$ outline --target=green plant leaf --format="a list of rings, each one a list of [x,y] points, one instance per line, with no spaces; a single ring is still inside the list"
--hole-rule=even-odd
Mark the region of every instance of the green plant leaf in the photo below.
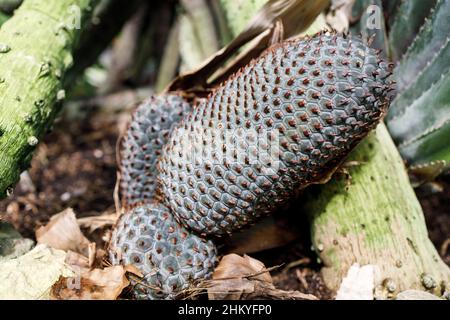
[[[409,143],[403,145],[398,148],[405,159],[410,160],[410,164],[415,164],[428,163],[436,160],[437,159],[446,161],[447,167],[450,162],[450,147],[448,142],[450,135],[450,122],[446,122],[434,130],[427,133],[418,139]]]
[[[450,138],[450,72],[449,72],[419,98],[406,108],[405,107],[404,112],[388,121],[388,127],[393,137],[399,145],[399,150],[405,159],[406,159],[412,164],[418,164],[432,161],[443,160],[450,164],[450,145],[448,142]]]
[[[389,42],[391,49],[391,54],[394,61],[397,61],[401,57],[413,40],[417,32],[422,25],[425,19],[429,14],[431,9],[435,6],[437,0],[429,0],[425,1],[421,0],[410,0],[401,2],[400,6],[397,10],[396,14],[393,18],[393,21],[390,29]]]
[[[445,161],[446,168],[450,162],[450,103],[450,0],[438,0],[429,17],[425,21],[414,40],[401,58],[395,70],[394,75],[397,82],[398,95],[391,105],[389,113],[386,118],[387,126],[403,157],[412,165],[423,165],[436,161]],[[419,2],[411,0],[403,2],[399,9],[398,17],[392,28],[389,38],[390,48],[394,55],[401,53],[409,37],[413,35],[424,12],[413,13],[411,9],[426,11],[433,1],[423,1]]]
[[[393,118],[388,122],[388,127],[394,139],[398,142],[400,147],[407,145],[425,136],[430,132],[434,132],[446,123],[450,121],[450,74],[449,72],[419,98],[406,108],[404,112]]]
[[[391,105],[391,110],[387,117],[388,121],[393,118],[404,112],[406,108],[413,104],[416,99],[417,99],[434,84],[441,78],[441,75],[447,73],[450,69],[450,39],[447,39],[443,47],[436,53],[435,57],[431,60],[427,66],[418,76],[416,81],[407,89],[398,95]]]
[[[403,57],[396,69],[396,79],[399,92],[403,91],[415,81],[420,73],[426,66],[429,61],[433,59],[434,55],[442,48],[450,34],[450,0],[439,0],[431,15],[420,29],[419,33]]]
[[[403,1],[404,0],[383,0],[383,6],[385,10],[385,15],[387,18],[388,24],[390,27],[394,23],[395,17],[398,12],[398,10]]]

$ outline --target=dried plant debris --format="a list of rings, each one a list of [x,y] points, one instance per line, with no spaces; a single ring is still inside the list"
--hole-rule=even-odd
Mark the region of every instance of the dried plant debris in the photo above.
[[[106,213],[101,215],[95,216],[91,216],[77,219],[78,225],[83,228],[88,228],[91,233],[99,229],[102,229],[106,227],[110,227],[114,225],[116,223],[118,216],[116,213]]]
[[[213,274],[213,279],[208,281],[204,281],[202,285],[208,288],[208,298],[212,300],[236,300],[259,299],[293,299],[316,300],[316,296],[295,291],[287,291],[279,290],[274,287],[270,273],[270,269],[266,268],[263,263],[246,255],[242,257],[236,254],[230,254],[223,257],[220,263]]]
[[[143,276],[134,266],[116,266],[103,269],[92,269],[93,261],[92,255],[87,257],[78,253],[71,251],[66,252],[58,249],[52,248],[45,244],[38,244],[34,249],[18,258],[0,260],[0,299],[105,299],[116,299],[129,284],[126,274],[128,272],[138,276]]]
[[[53,216],[48,224],[40,228],[36,232],[36,239],[39,244],[46,244],[53,248],[66,251],[71,250],[82,254],[86,256],[89,256],[90,241],[83,235],[78,225],[74,211],[69,208],[62,212]]]
[[[284,34],[288,37],[294,35],[310,26],[317,16],[328,4],[328,0],[273,0],[267,2],[249,23],[245,29],[231,42],[206,61],[196,70],[192,72],[180,75],[168,86],[167,91],[173,91],[181,89],[189,89],[206,86],[209,77],[215,73],[218,69],[242,47],[265,33],[273,31],[277,21],[282,21],[284,28]],[[249,51],[255,57],[265,49],[272,39],[269,35],[261,38],[252,44],[253,48]],[[228,67],[229,73],[220,77],[229,76],[241,66],[249,61],[243,61],[253,57],[246,56],[239,61],[234,61],[235,67]],[[217,79],[211,79],[209,83],[215,83]]]
[[[339,32],[343,32],[345,33],[349,31],[350,25],[353,22],[352,11],[353,6],[356,0],[333,0],[329,11],[326,16],[326,20],[329,25],[335,30]]]
[[[90,259],[87,257],[78,253],[72,251],[68,251],[66,254],[65,263],[73,268],[82,270],[86,271],[90,269],[91,266]]]
[[[76,275],[72,277],[61,277],[52,288],[51,295],[53,299],[64,300],[112,300],[117,299],[122,292],[129,284],[126,274],[128,271],[136,272],[134,268],[130,268],[121,266],[113,266],[100,270],[102,269],[87,270],[79,269]]]
[[[64,251],[51,248],[45,245],[37,245],[34,249],[18,258],[5,261],[0,261],[0,299],[49,299],[51,287],[61,276],[68,277],[76,275],[72,269],[65,263],[66,255]]]

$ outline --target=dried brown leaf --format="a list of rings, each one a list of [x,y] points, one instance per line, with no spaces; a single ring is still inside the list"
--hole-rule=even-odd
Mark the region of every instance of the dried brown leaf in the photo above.
[[[208,289],[208,295],[209,299],[214,300],[222,299],[229,300],[237,300],[244,299],[248,295],[254,294],[256,290],[256,281],[258,281],[265,285],[272,285],[272,280],[270,274],[265,272],[265,267],[263,263],[246,255],[242,257],[236,254],[230,254],[223,257],[220,263],[213,274],[213,278]],[[254,280],[250,279],[251,276]]]
[[[89,260],[89,258],[85,256],[78,253],[72,251],[68,251],[65,258],[65,263],[69,266],[75,268],[79,268],[83,269],[88,270],[90,269]]]
[[[69,278],[61,277],[53,287],[51,292],[52,298],[59,300],[115,300],[129,284],[129,282],[126,276],[127,269],[122,266],[114,266],[103,269],[96,269],[88,271],[81,270],[78,275],[79,276]]]
[[[80,253],[86,256],[89,256],[90,241],[83,235],[77,223],[74,212],[70,207],[60,213],[53,216],[48,224],[39,228],[36,232],[36,237],[38,244],[46,244],[53,248],[68,251],[69,250]]]
[[[118,266],[112,266],[102,269],[92,269],[92,261],[93,257],[87,257],[72,251],[68,251],[65,258],[65,263],[75,275],[71,277],[60,277],[57,282],[53,285],[51,292],[51,298],[61,300],[75,299],[84,300],[107,300],[116,299],[129,284],[126,273],[130,273],[141,278],[143,275],[134,265]],[[95,251],[97,255],[96,260],[100,261],[105,253],[102,249]]]
[[[317,299],[316,297],[296,291],[287,291],[279,290],[274,287],[270,273],[271,269],[267,269],[263,263],[246,255],[242,257],[235,254],[230,254],[223,257],[213,275],[213,279],[209,281],[205,281],[202,285],[208,289],[208,297],[212,300],[236,300],[259,299],[304,299],[313,300]]]
[[[135,275],[140,278],[144,277],[144,275],[136,266],[132,265],[125,265],[124,268],[125,271],[134,275]]]
[[[326,20],[329,25],[336,31],[345,33],[348,32],[351,23],[353,22],[352,11],[353,5],[354,7],[355,0],[332,0],[332,4],[330,10],[326,16]]]
[[[104,214],[97,216],[84,217],[84,218],[77,219],[77,221],[80,226],[81,227],[85,228],[89,228],[89,232],[93,232],[96,230],[100,229],[114,225],[118,217],[119,216],[115,213],[110,213],[112,214]]]
[[[260,54],[270,43],[275,30],[276,21],[281,21],[283,26],[285,36],[289,37],[304,30],[314,21],[318,14],[326,8],[329,4],[329,0],[269,0],[250,22],[245,30],[236,37],[233,41],[213,55],[201,65],[198,69],[188,73],[183,74],[176,78],[168,87],[166,91],[207,89],[210,85],[216,83],[221,79],[229,75],[241,66]],[[215,79],[210,79],[208,85],[208,79],[222,67],[224,63],[236,53],[242,47],[257,37],[261,37],[258,42],[253,43],[247,54],[243,55],[239,60],[235,60],[230,66]]]
[[[220,263],[214,272],[213,277],[214,280],[222,280],[242,278],[250,278],[261,281],[265,282],[272,283],[272,279],[264,264],[260,261],[250,257],[249,255],[240,256],[236,254],[230,254],[223,257]]]

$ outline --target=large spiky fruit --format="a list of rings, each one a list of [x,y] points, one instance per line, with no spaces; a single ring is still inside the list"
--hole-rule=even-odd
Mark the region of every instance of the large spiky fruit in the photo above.
[[[139,299],[174,299],[180,292],[193,286],[196,281],[208,278],[212,272],[216,262],[216,248],[213,243],[191,233],[179,224],[164,205],[153,203],[142,206],[138,206],[122,216],[114,229],[109,247],[110,259],[113,265],[120,264],[124,265],[131,264],[136,266],[145,276],[141,279],[131,279],[134,296]]]
[[[173,127],[180,121],[182,116],[190,110],[190,105],[181,97],[177,95],[172,94],[168,95],[153,96],[138,107],[134,113],[128,129],[125,135],[121,138],[120,163],[120,175],[121,173],[120,186],[123,206],[129,208],[150,201],[153,197],[156,185],[156,162],[163,146],[167,141]]]
[[[386,94],[391,88],[387,78],[390,74],[390,66],[381,60],[376,52],[363,44],[359,38],[348,39],[334,34],[323,34],[307,39],[286,41],[267,50],[259,57],[230,78],[213,92],[205,102],[201,102],[173,131],[170,139],[165,147],[159,163],[161,189],[167,204],[185,227],[194,230],[200,234],[219,235],[232,232],[273,211],[283,202],[290,198],[295,191],[310,184],[323,182],[356,144],[374,128],[386,110],[389,102]]]

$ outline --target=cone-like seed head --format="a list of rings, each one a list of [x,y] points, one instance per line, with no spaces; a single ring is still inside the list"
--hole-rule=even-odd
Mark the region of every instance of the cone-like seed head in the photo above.
[[[383,62],[376,52],[368,47],[358,38],[346,38],[332,34],[322,34],[308,39],[287,41],[268,49],[258,58],[222,84],[206,101],[202,102],[182,120],[174,130],[158,164],[160,186],[166,202],[183,225],[201,234],[218,235],[232,232],[273,211],[293,195],[295,191],[310,184],[322,182],[342,162],[349,152],[379,121],[386,111],[389,103],[388,93],[392,88],[387,79],[391,72],[387,63]]]
[[[145,276],[141,279],[130,279],[135,297],[139,299],[173,299],[183,290],[187,289],[195,283],[195,281],[204,279],[210,276],[216,263],[216,248],[214,244],[193,234],[177,223],[167,208],[160,204],[153,203],[134,208],[126,214],[122,215],[114,229],[109,247],[110,259],[113,265],[124,265],[131,264],[136,266]]]
[[[153,96],[138,107],[134,113],[128,129],[121,141],[120,164],[120,173],[121,175],[120,184],[123,206],[129,208],[144,203],[149,202],[153,197],[156,185],[156,162],[161,152],[163,145],[168,141],[172,128],[180,121],[182,116],[190,110],[190,105],[179,96],[175,95]]]

